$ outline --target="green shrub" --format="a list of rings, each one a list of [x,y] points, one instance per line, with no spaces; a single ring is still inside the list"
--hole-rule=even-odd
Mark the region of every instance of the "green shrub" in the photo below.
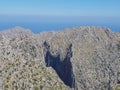
[[[118,44],[117,43],[117,47],[120,51],[120,40]]]
[[[120,90],[120,85],[118,84],[115,88],[115,90]]]
[[[42,90],[43,89],[43,85],[40,85],[40,89]]]
[[[40,89],[36,86],[35,85],[34,90],[38,90]]]
[[[115,90],[120,90],[120,88],[115,88]]]
[[[5,89],[8,88],[8,85],[5,85]]]

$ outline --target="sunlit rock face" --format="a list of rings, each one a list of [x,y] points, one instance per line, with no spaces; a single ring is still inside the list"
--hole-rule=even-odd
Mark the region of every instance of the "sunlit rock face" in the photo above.
[[[0,32],[0,89],[3,90],[11,90],[18,89],[23,90],[21,89],[28,90],[35,90],[39,89],[44,90],[96,90],[114,90],[115,86],[120,82],[119,76],[120,70],[120,34],[112,32],[111,30],[107,28],[93,27],[80,27],[68,29],[63,30],[59,31],[43,32],[39,34],[35,34],[28,30],[24,29],[20,27],[16,27],[9,30],[3,31]]]
[[[46,68],[44,61],[44,56],[42,52],[43,52],[42,46],[42,42],[37,39],[36,35],[35,35],[30,31],[24,29],[20,27],[17,27],[10,30],[0,32],[0,90],[69,90],[69,87],[64,84],[62,80],[60,80],[60,79],[54,70],[55,69],[50,68]]]

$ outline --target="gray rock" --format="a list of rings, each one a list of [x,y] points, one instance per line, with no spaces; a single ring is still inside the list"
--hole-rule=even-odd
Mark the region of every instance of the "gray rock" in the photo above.
[[[5,79],[7,79],[6,75],[10,74],[11,70],[13,72],[19,73],[19,70],[17,66],[14,69],[12,68],[6,71],[6,68],[2,68],[5,66],[3,65],[9,65],[8,61],[10,62],[14,62],[18,56],[23,63],[23,66],[27,69],[26,73],[30,74],[30,77],[34,71],[32,70],[38,70],[34,68],[37,64],[37,63],[31,67],[34,69],[28,69],[28,65],[30,65],[31,61],[35,61],[35,62],[39,61],[43,64],[38,63],[38,66],[43,67],[44,67],[46,71],[49,67],[45,67],[45,63],[46,50],[43,45],[45,41],[50,44],[48,45],[50,46],[49,51],[51,54],[51,56],[55,57],[60,54],[59,60],[60,60],[59,64],[58,62],[51,65],[55,68],[51,68],[50,68],[49,72],[43,72],[46,73],[50,73],[51,78],[53,76],[57,77],[56,76],[55,72],[51,73],[53,69],[56,71],[56,67],[53,65],[57,65],[57,70],[62,70],[58,75],[57,78],[61,75],[60,77],[63,82],[59,80],[57,81],[62,82],[62,84],[58,83],[54,86],[57,86],[62,85],[63,88],[58,90],[64,90],[68,89],[67,85],[68,86],[75,90],[114,90],[115,86],[119,83],[119,77],[118,73],[120,73],[120,43],[119,44],[120,38],[120,34],[112,32],[111,30],[107,28],[95,27],[87,27],[81,26],[83,27],[78,27],[59,31],[43,32],[39,34],[33,34],[31,31],[23,29],[24,28],[18,27],[14,28],[10,30],[0,32],[0,61],[1,59],[0,66],[1,64],[0,69],[5,76],[1,76]],[[72,45],[71,49],[72,55],[70,58],[70,62],[66,64],[66,55],[68,55],[69,57],[68,50],[71,43]],[[68,80],[71,81],[66,84],[63,79],[61,77],[66,77],[70,75],[64,73],[68,73],[67,72],[72,75],[72,80]],[[41,81],[43,78],[44,80],[45,87],[49,86],[49,81],[45,76],[45,79],[42,75]],[[63,70],[63,68],[65,67],[69,67],[71,63],[73,69],[69,69]],[[25,81],[24,86],[27,88],[34,88],[32,87],[27,87]],[[33,86],[32,82],[33,82],[30,78],[31,82],[29,85]],[[54,79],[53,78],[51,84],[55,83]],[[73,87],[69,86],[71,82],[72,81]],[[72,73],[69,73],[69,70],[72,70]],[[18,81],[19,84],[24,81]],[[44,90],[48,90],[50,89],[46,89],[42,87],[43,89]],[[37,86],[39,86],[40,85],[38,81]],[[53,90],[56,88],[57,87],[53,87]],[[61,65],[61,62],[65,62],[63,63]],[[14,63],[17,64],[17,62]]]

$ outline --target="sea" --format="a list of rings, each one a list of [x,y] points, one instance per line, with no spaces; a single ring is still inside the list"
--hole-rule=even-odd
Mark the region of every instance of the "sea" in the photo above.
[[[95,26],[102,27],[106,27],[110,28],[113,32],[120,32],[120,26],[119,22],[118,24],[114,23],[116,24],[112,23],[87,23],[75,22],[71,23],[73,22],[68,23],[70,22],[0,22],[0,31],[3,30],[5,30],[16,27],[17,26],[18,26],[22,27],[26,29],[30,29],[32,32],[37,34],[37,33],[49,31],[53,31],[62,30],[68,28],[70,28],[82,26]]]

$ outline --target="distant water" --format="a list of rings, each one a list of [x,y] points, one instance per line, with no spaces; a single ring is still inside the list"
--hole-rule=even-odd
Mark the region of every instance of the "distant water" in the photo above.
[[[71,23],[73,22],[69,23],[63,23],[65,22],[61,23],[55,23],[52,22],[50,23],[51,22],[47,23],[31,22],[27,23],[18,22],[20,23],[16,22],[8,22],[6,23],[0,22],[0,30],[3,30],[12,28],[16,26],[20,26],[24,28],[30,29],[32,32],[37,33],[45,31],[60,30],[62,30],[66,28],[69,28],[81,26],[96,26],[107,27],[111,29],[112,31],[116,32],[120,32],[120,25],[118,24],[104,24],[96,23],[98,24],[94,23]]]

